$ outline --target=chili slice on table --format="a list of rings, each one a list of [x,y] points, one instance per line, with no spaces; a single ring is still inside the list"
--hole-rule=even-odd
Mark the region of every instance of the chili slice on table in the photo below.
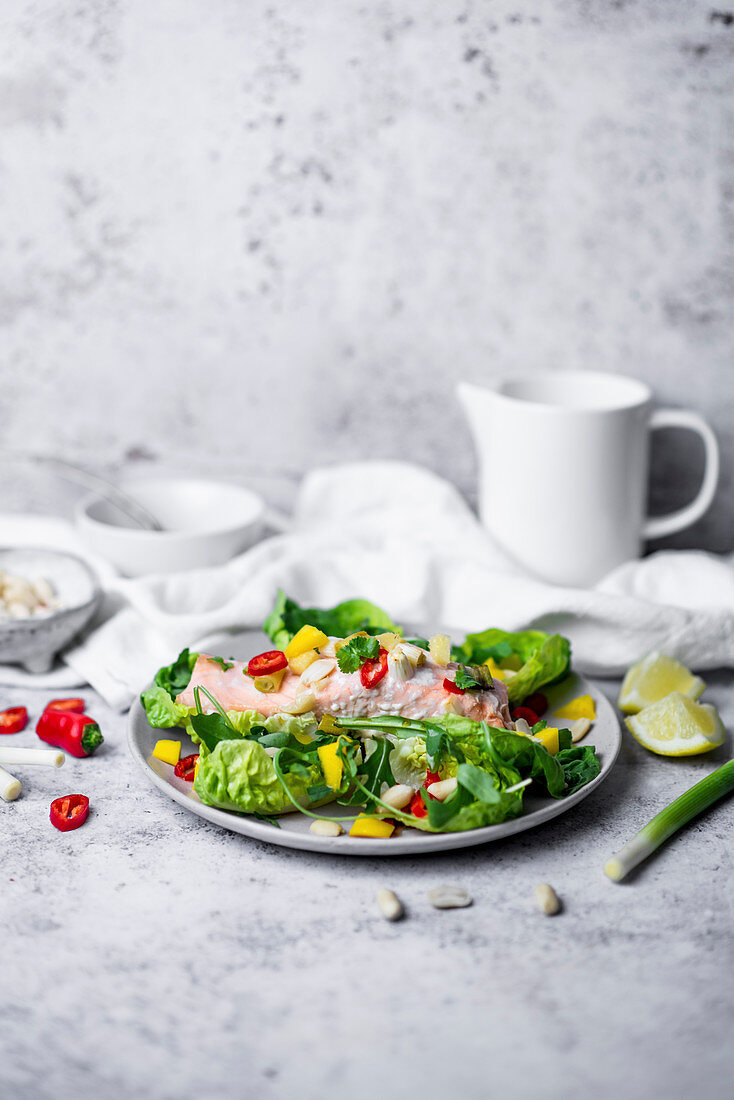
[[[369,689],[375,687],[386,676],[388,669],[388,653],[385,648],[380,647],[378,658],[369,658],[365,661],[360,669],[360,679],[363,687]]]
[[[465,694],[465,690],[457,686],[454,681],[453,681],[448,678],[444,678],[443,683],[443,687],[449,694],[461,695]]]
[[[46,706],[45,710],[56,710],[67,711],[77,713],[83,713],[85,710],[85,703],[84,699],[76,697],[64,698],[51,700]]]
[[[247,668],[247,672],[250,677],[256,678],[268,675],[284,670],[287,666],[288,662],[284,652],[277,650],[264,652],[252,658],[249,662]]]
[[[28,721],[28,712],[26,707],[21,706],[7,709],[0,712],[0,734],[13,734],[21,731],[26,728]]]
[[[196,765],[199,758],[199,753],[194,753],[180,759],[174,768],[174,775],[188,782],[193,782],[195,773]]]
[[[61,831],[70,831],[79,827],[86,821],[89,811],[89,797],[78,794],[72,794],[55,799],[50,805],[50,822]]]

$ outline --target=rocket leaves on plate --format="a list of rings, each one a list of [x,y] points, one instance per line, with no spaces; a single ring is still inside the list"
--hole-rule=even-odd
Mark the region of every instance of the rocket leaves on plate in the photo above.
[[[263,623],[263,629],[270,637],[277,648],[284,649],[293,636],[305,625],[312,625],[330,636],[344,637],[362,630],[371,635],[387,631],[402,633],[401,628],[397,626],[383,610],[367,600],[361,599],[346,600],[332,608],[303,608],[279,590],[273,610]]]
[[[573,745],[573,746],[561,749],[556,755],[555,759],[560,763],[563,770],[566,783],[565,794],[570,794],[584,786],[592,780],[600,773],[601,765],[593,746],[587,746]]]
[[[379,656],[380,646],[377,638],[358,635],[340,648],[337,654],[337,660],[340,670],[345,673],[355,673],[364,665],[367,660],[374,660]]]
[[[357,770],[362,786],[370,795],[379,796],[384,782],[389,787],[394,786],[395,780],[390,765],[389,757],[393,746],[386,738],[376,742],[376,747],[366,758],[364,763],[356,765]],[[364,790],[356,788],[347,799],[340,800],[342,805],[363,805],[369,810],[374,808],[376,804],[375,799],[366,798]]]

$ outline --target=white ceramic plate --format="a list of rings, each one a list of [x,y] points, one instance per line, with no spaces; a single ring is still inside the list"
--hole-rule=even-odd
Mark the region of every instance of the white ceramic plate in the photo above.
[[[590,783],[566,798],[553,799],[548,796],[526,794],[524,801],[526,811],[522,816],[500,824],[464,832],[435,834],[405,828],[398,836],[387,839],[352,838],[346,835],[334,838],[314,835],[309,829],[312,818],[296,812],[278,817],[279,829],[253,817],[205,806],[193,791],[192,784],[175,778],[172,767],[151,756],[155,743],[161,737],[180,737],[182,744],[181,757],[197,751],[196,747],[182,731],[155,730],[149,725],[142,704],[137,699],[130,712],[128,730],[129,748],[148,779],[169,797],[195,814],[223,828],[263,841],[290,848],[354,856],[397,855],[416,854],[450,850],[497,840],[539,825],[564,812],[594,792],[608,775],[617,757],[621,744],[621,730],[615,710],[603,694],[584,678],[573,676],[564,682],[563,687],[549,690],[548,724],[562,726],[567,723],[552,718],[553,710],[580,694],[589,694],[595,699],[597,718],[582,744],[593,744],[601,761],[601,773]],[[345,816],[345,807],[324,806],[320,812],[325,816]]]

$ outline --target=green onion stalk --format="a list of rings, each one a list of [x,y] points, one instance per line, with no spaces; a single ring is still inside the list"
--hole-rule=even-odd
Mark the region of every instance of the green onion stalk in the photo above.
[[[653,818],[618,852],[604,864],[605,874],[614,881],[620,881],[634,868],[654,852],[683,826],[718,800],[734,790],[734,760],[731,760],[707,776],[684,793]]]

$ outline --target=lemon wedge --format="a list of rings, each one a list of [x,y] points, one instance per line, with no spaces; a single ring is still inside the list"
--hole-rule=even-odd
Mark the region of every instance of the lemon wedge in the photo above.
[[[664,756],[690,756],[710,751],[723,743],[726,734],[716,709],[711,705],[699,704],[680,692],[674,692],[625,720],[627,727],[638,742],[651,751]]]
[[[639,662],[630,668],[624,678],[618,700],[619,709],[624,713],[634,714],[672,693],[680,693],[695,701],[699,698],[705,687],[704,680],[693,675],[685,666],[675,659],[658,652],[652,652]]]

